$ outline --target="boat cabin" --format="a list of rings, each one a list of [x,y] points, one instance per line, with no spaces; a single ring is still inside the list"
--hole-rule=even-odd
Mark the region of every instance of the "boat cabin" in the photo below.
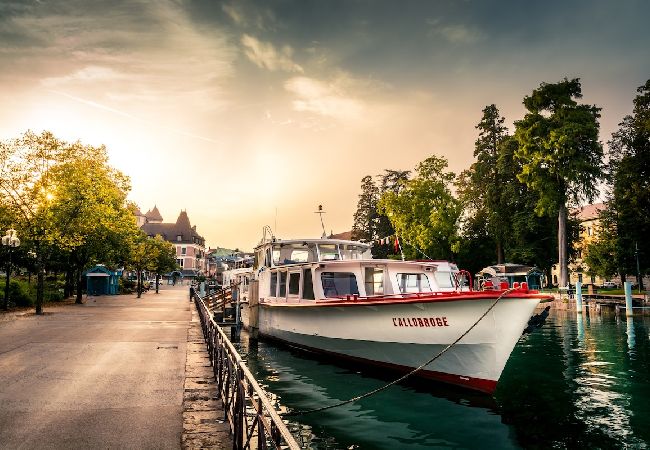
[[[312,240],[273,241],[262,244],[256,248],[255,256],[256,262],[255,268],[259,282],[259,293],[260,301],[294,302],[311,301],[318,299],[337,299],[385,296],[400,296],[407,294],[452,291],[456,290],[455,275],[458,271],[456,266],[445,261],[413,261],[375,260],[371,258],[370,245],[353,241],[320,239]]]
[[[525,282],[530,289],[537,290],[541,288],[544,276],[543,272],[537,268],[520,264],[506,263],[504,264],[494,265],[486,267],[476,274],[477,284],[480,288],[487,289],[494,289],[498,287],[503,283],[507,283],[508,288]]]

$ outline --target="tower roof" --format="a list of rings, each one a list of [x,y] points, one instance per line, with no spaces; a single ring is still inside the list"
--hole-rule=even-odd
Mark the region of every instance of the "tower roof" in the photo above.
[[[162,221],[163,219],[156,205],[154,208],[146,213],[145,217],[150,220],[163,222]]]

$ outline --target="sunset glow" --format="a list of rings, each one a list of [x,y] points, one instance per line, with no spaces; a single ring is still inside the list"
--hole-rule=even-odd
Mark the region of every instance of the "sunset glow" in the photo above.
[[[477,125],[483,107],[494,102],[510,126],[524,114],[522,99],[542,82],[555,82],[565,77],[581,77],[585,102],[602,106],[601,141],[606,143],[622,118],[631,111],[635,89],[650,77],[649,3],[640,1],[550,2],[532,5],[519,2],[439,1],[380,2],[350,1],[137,1],[93,2],[70,0],[54,2],[8,0],[0,4],[0,140],[16,137],[27,130],[49,130],[62,139],[107,146],[111,164],[131,177],[131,199],[144,211],[157,205],[165,221],[174,221],[182,209],[210,245],[251,249],[261,237],[262,226],[271,225],[283,237],[318,237],[321,233],[316,207],[324,204],[326,231],[340,232],[350,230],[362,176],[379,174],[385,169],[410,169],[433,153],[447,158],[452,171],[459,172],[472,164]]]

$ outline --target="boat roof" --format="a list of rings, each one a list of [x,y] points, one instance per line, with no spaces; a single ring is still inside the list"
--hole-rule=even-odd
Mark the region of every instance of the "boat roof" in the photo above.
[[[521,264],[506,263],[489,266],[484,268],[476,275],[484,274],[497,275],[527,275],[533,273],[542,273],[539,269],[533,266],[529,266]]]
[[[278,239],[268,240],[263,242],[259,244],[256,248],[257,249],[266,245],[281,245],[279,246],[294,244],[302,245],[315,244],[339,244],[352,245],[364,247],[369,249],[371,246],[371,244],[358,241],[338,239],[319,238],[315,239],[311,238],[309,239]]]

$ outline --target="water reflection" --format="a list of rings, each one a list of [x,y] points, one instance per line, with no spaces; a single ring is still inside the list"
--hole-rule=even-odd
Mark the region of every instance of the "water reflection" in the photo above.
[[[573,311],[561,312],[553,311],[545,326],[520,341],[509,361],[494,398],[424,381],[394,386],[379,394],[356,403],[316,414],[290,418],[290,427],[307,448],[386,448],[415,449],[436,447],[455,448],[647,448],[650,441],[650,401],[650,343],[648,336],[650,317],[618,318],[613,315],[578,315]],[[255,347],[242,338],[242,351],[246,352],[250,367],[285,411],[308,409],[332,404],[374,389],[393,379],[391,374],[344,366],[264,341]]]
[[[584,348],[585,340],[584,323],[583,318],[581,313],[577,313],[576,317],[577,331],[577,336],[580,348]]]
[[[632,316],[626,316],[626,324],[627,340],[628,350],[630,353],[632,357],[635,344],[634,320]]]

